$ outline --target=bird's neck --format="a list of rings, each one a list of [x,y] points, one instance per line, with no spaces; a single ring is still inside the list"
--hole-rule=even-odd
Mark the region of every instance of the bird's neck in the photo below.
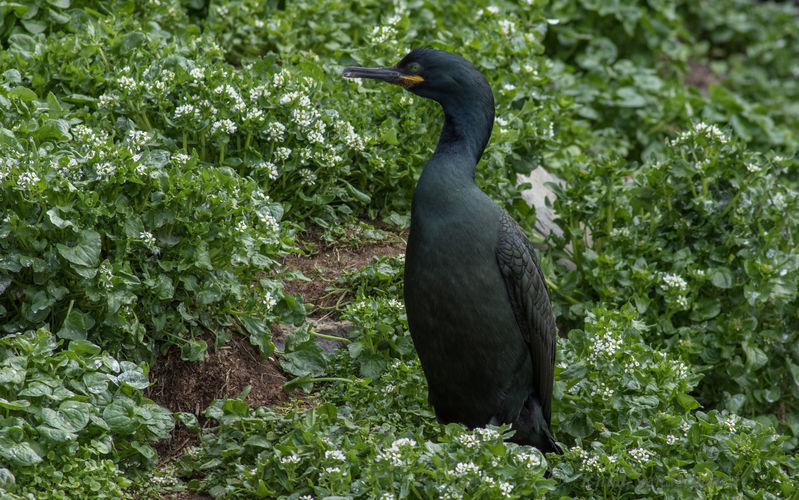
[[[477,163],[481,157],[490,137],[494,118],[494,110],[493,95],[485,98],[451,104],[443,104],[445,120],[436,149],[426,169],[442,167],[449,170],[447,177],[452,176],[473,181]]]

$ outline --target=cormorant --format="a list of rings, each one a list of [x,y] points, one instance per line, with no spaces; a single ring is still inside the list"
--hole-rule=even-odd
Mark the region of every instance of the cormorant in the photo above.
[[[517,223],[476,186],[474,179],[476,167],[490,137],[494,119],[494,97],[487,79],[465,58],[449,52],[426,47],[413,50],[394,66],[374,68],[348,67],[343,72],[343,77],[376,79],[396,84],[415,94],[437,101],[444,110],[444,123],[436,150],[426,165],[415,189],[412,202],[410,232],[406,252],[404,293],[409,329],[429,385],[429,401],[441,423],[458,422],[470,428],[510,423],[515,432],[511,441],[536,447],[543,452],[562,453],[549,430],[555,356],[556,330],[547,286],[531,244]]]

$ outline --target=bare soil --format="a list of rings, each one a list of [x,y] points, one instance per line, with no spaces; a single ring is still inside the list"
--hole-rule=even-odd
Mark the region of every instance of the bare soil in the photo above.
[[[328,290],[345,271],[354,271],[366,265],[374,256],[390,256],[404,254],[406,246],[404,239],[407,235],[399,235],[396,239],[378,243],[373,243],[354,246],[332,246],[323,241],[316,230],[312,229],[302,238],[308,255],[291,255],[281,259],[286,271],[300,270],[304,276],[308,277],[311,281],[297,280],[286,282],[284,292],[291,294],[300,294],[306,303],[315,307],[310,317],[315,319],[324,316],[338,316],[334,311],[327,313],[341,298],[348,299],[347,292],[332,293]]]
[[[258,350],[244,337],[236,336],[228,343],[215,350],[213,337],[205,339],[210,348],[204,362],[187,362],[180,359],[179,349],[173,346],[151,369],[151,379],[155,383],[145,391],[145,396],[174,412],[193,413],[204,428],[212,424],[202,414],[214,399],[237,398],[246,386],[252,387],[245,400],[251,407],[284,405],[294,400],[293,404],[307,396],[298,391],[286,394],[281,387],[290,379],[282,371],[276,357],[263,358]],[[405,252],[405,245],[401,236],[382,243],[342,246],[327,245],[318,235],[318,231],[313,229],[301,237],[308,256],[294,255],[285,257],[282,262],[285,272],[300,270],[310,281],[297,280],[286,282],[285,292],[292,294],[299,293],[307,304],[313,304],[316,308],[314,319],[318,320],[324,316],[332,316],[320,308],[334,305],[341,294],[330,296],[326,290],[345,271],[358,269],[368,263],[373,256],[397,255]],[[180,456],[185,448],[199,444],[199,437],[178,422],[170,438],[160,442],[155,446],[163,463]],[[189,493],[177,498],[186,499],[208,498]],[[286,333],[277,325],[273,325],[273,333],[278,336]],[[334,323],[325,328],[341,328],[341,324]],[[321,328],[327,323],[319,322]]]
[[[281,386],[289,379],[283,374],[274,356],[264,360],[257,348],[250,344],[248,340],[240,336],[235,336],[230,342],[207,354],[204,362],[188,362],[180,359],[179,348],[173,347],[151,370],[153,384],[146,392],[146,396],[174,412],[187,412],[195,415],[203,427],[211,424],[201,415],[214,399],[238,397],[247,385],[252,387],[245,400],[251,407],[270,406],[288,402],[292,396],[301,398],[301,393],[284,393]],[[170,438],[159,442],[156,448],[163,463],[180,455],[186,447],[198,444],[198,437],[178,422]],[[205,341],[213,347],[213,340],[209,338]]]
[[[709,66],[694,60],[689,60],[688,63],[690,71],[685,78],[685,83],[698,89],[704,96],[708,96],[708,89],[711,84],[717,84],[723,82],[723,77],[713,73]]]

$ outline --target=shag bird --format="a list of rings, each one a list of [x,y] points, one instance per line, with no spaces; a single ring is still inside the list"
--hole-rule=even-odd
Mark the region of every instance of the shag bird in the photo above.
[[[348,67],[343,72],[343,77],[376,79],[399,85],[414,94],[437,101],[444,110],[444,123],[437,146],[420,177],[413,196],[409,237],[406,250],[404,295],[409,329],[429,386],[429,402],[441,423],[458,422],[470,428],[510,423],[515,432],[511,441],[536,447],[543,452],[561,452],[550,431],[556,331],[548,290],[533,247],[517,223],[477,186],[474,179],[477,165],[490,137],[494,119],[494,97],[488,81],[469,61],[454,53],[425,47],[413,50],[394,66],[374,68]]]

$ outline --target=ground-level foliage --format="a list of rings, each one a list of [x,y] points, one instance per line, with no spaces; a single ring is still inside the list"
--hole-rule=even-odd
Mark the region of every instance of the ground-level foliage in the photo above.
[[[157,496],[172,490],[164,476],[179,474],[189,488],[219,497],[488,498],[565,497],[789,497],[798,495],[799,400],[797,131],[799,127],[799,12],[794,6],[741,0],[602,3],[585,0],[432,3],[416,1],[116,0],[112,2],[31,0],[0,5],[0,431],[0,495],[4,498]],[[311,225],[323,228],[327,243],[357,244],[380,233],[355,218],[379,219],[399,232],[405,227],[414,183],[437,138],[440,116],[435,104],[401,91],[340,79],[343,65],[388,65],[419,44],[461,52],[486,74],[495,91],[498,117],[476,181],[530,231],[536,214],[523,200],[515,176],[542,165],[565,180],[554,203],[560,230],[549,235],[541,255],[561,328],[552,427],[567,453],[554,457],[501,441],[506,428],[471,430],[437,424],[426,401],[426,384],[408,334],[402,299],[402,257],[381,257],[338,278],[336,313],[352,323],[344,349],[329,355],[320,347],[301,296],[285,292],[287,280],[298,277],[278,265]],[[151,365],[174,347],[188,363],[242,334],[265,356],[274,355],[270,326],[277,322],[293,329],[278,357],[293,387],[315,392],[310,400],[283,408],[251,408],[242,398],[218,400],[203,411],[204,428],[193,414],[173,414],[144,397]],[[169,435],[176,421],[201,435],[200,444],[164,470],[152,444]]]

